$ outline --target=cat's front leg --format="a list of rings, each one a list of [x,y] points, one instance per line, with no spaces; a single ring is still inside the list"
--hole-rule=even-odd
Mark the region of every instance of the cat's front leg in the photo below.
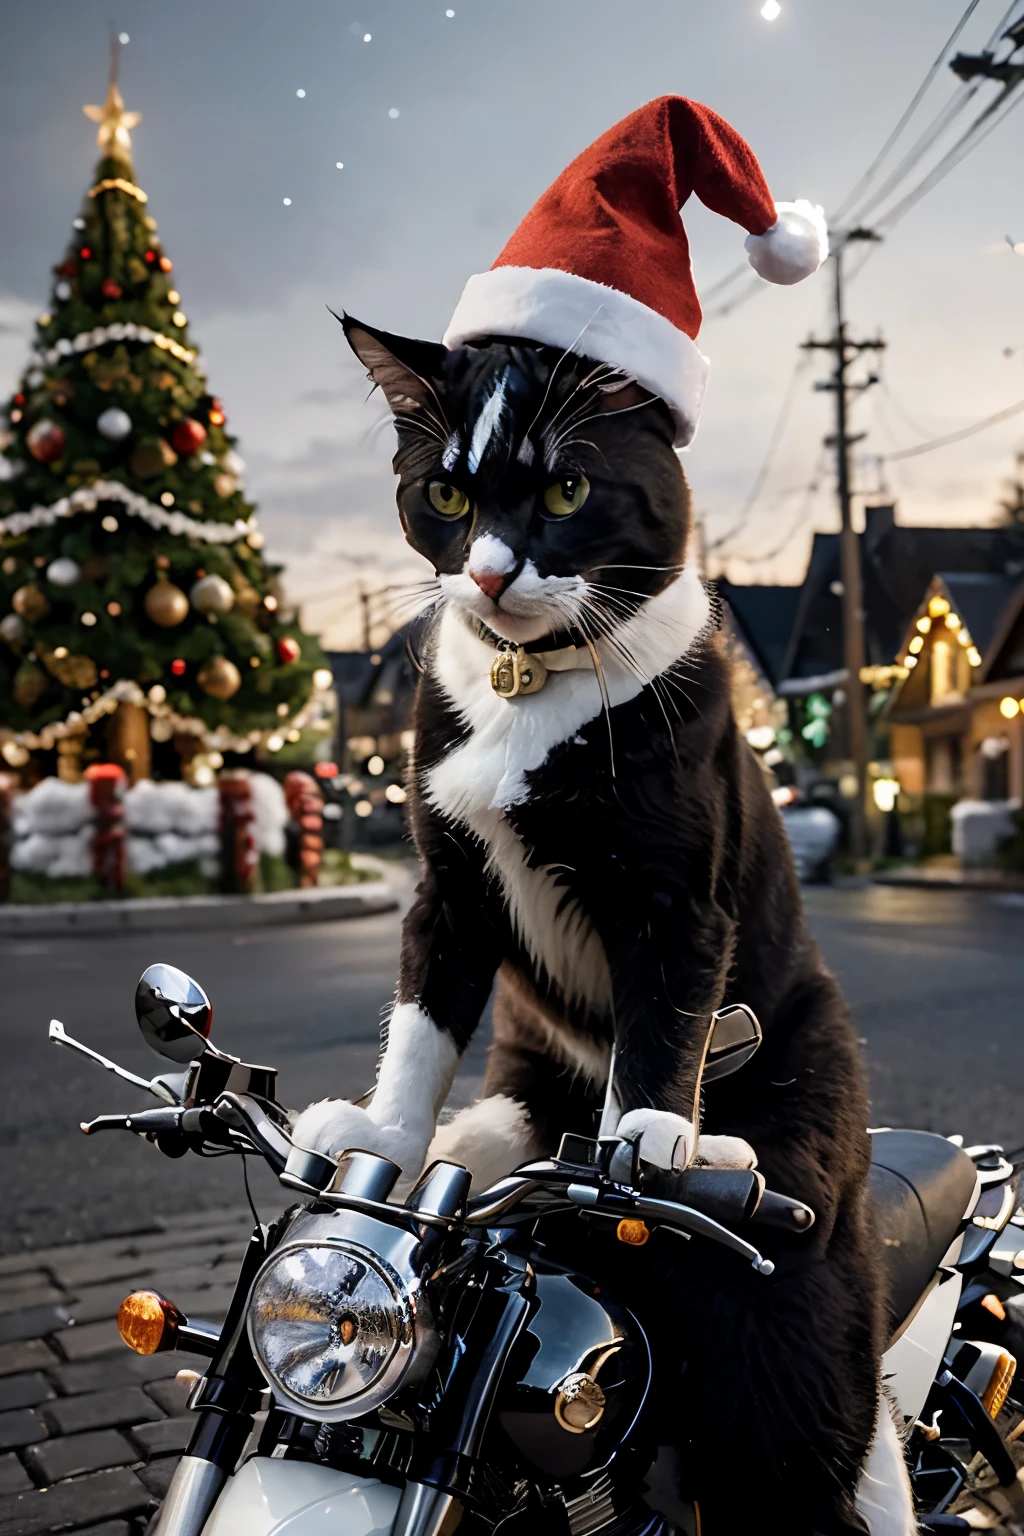
[[[497,937],[488,920],[480,891],[465,871],[457,884],[428,864],[403,926],[397,1002],[389,1020],[373,1098],[367,1110],[344,1100],[328,1099],[312,1104],[298,1117],[292,1132],[296,1144],[334,1156],[354,1147],[387,1156],[401,1166],[406,1183],[420,1172],[460,1059],[487,1001],[500,956]]]
[[[377,1153],[397,1162],[408,1179],[420,1172],[442,1106],[450,1089],[460,1057],[453,1036],[436,1022],[416,1000],[396,1004],[387,1027],[387,1040],[372,1101],[366,1110],[345,1100],[327,1099],[310,1105],[299,1117],[293,1129],[294,1142],[335,1157],[354,1147]]]

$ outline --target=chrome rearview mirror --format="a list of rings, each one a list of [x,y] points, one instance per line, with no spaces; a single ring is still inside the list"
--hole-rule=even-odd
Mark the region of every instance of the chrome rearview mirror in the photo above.
[[[725,1077],[740,1069],[753,1055],[761,1044],[762,1036],[761,1026],[752,1009],[745,1005],[739,1004],[715,1012],[712,1016],[712,1023],[701,1080],[705,1083]]]
[[[140,979],[135,996],[135,1011],[140,1030],[146,1044],[158,1055],[184,1066],[200,1057],[206,1049],[212,1023],[212,1005],[204,990],[183,971],[164,963],[157,963],[147,968]]]

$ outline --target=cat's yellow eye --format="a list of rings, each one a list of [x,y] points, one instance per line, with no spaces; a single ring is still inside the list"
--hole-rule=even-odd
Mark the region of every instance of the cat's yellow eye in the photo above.
[[[428,485],[428,498],[433,509],[446,518],[455,519],[462,517],[469,509],[469,499],[465,493],[447,482],[435,480]]]
[[[582,475],[566,476],[551,484],[544,493],[544,503],[548,512],[557,517],[569,516],[580,509],[589,495],[590,485],[586,477]]]

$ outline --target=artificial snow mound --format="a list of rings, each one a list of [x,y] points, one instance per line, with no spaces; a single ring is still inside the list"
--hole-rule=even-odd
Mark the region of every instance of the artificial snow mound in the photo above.
[[[123,798],[128,868],[142,877],[176,864],[201,860],[208,868],[220,853],[221,810],[217,787],[193,787],[181,782],[158,783],[144,779],[125,791]],[[56,878],[88,876],[92,869],[92,842],[95,826],[89,783],[68,784],[51,777],[15,797],[12,815],[12,868]],[[286,848],[287,805],[282,788],[272,776],[255,772],[248,777],[252,792],[252,831],[257,852],[282,857]]]

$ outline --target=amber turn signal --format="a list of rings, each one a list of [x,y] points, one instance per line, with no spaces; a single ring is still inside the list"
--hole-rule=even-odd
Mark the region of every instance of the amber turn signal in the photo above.
[[[645,1223],[641,1219],[623,1218],[617,1225],[616,1234],[619,1241],[628,1245],[637,1246],[643,1246],[649,1240],[650,1232]]]
[[[142,1355],[150,1355],[174,1348],[178,1331],[185,1319],[173,1303],[155,1291],[140,1290],[130,1294],[121,1304],[117,1317],[117,1327],[123,1341],[130,1349]]]

